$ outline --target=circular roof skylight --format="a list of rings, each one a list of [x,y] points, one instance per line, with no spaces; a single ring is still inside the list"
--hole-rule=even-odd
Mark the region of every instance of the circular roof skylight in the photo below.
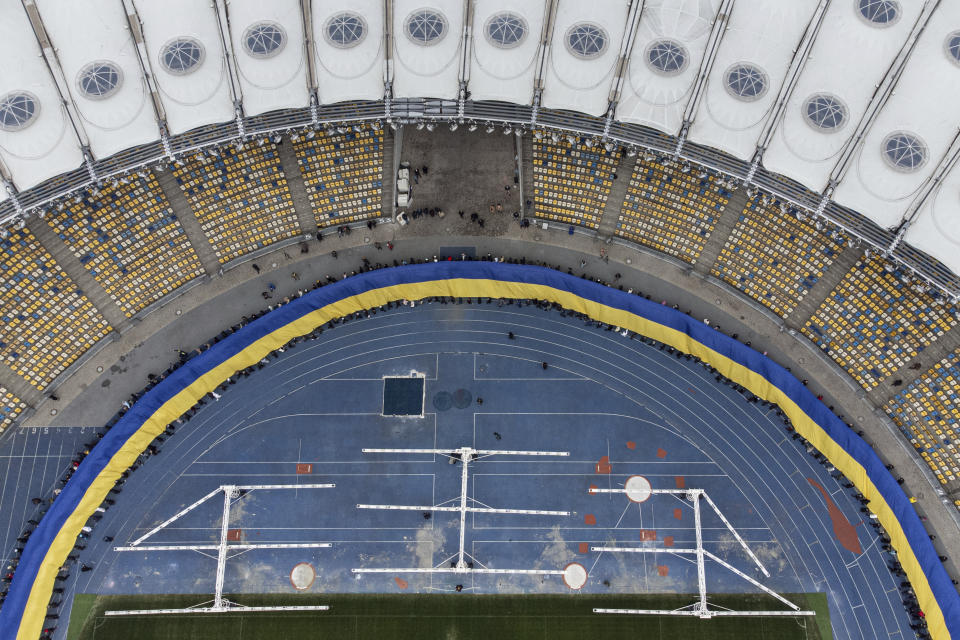
[[[953,63],[960,64],[960,31],[954,31],[947,36],[944,45],[946,53]]]
[[[847,116],[847,110],[845,106],[837,97],[827,94],[817,94],[808,98],[804,106],[804,113],[806,121],[816,130],[827,133],[838,130],[845,124]]]
[[[663,75],[675,75],[680,73],[686,68],[689,57],[685,48],[675,41],[663,39],[653,42],[648,48],[646,54],[646,60],[649,66],[656,72]]]
[[[33,94],[23,91],[17,91],[6,94],[0,100],[0,130],[7,131],[16,131],[26,128],[37,116],[39,109],[39,101]]]
[[[362,17],[357,14],[344,12],[333,16],[326,22],[324,30],[325,39],[334,46],[340,48],[348,48],[358,45],[366,35],[366,24]]]
[[[502,13],[492,16],[486,23],[485,33],[489,41],[495,46],[502,48],[511,48],[519,45],[526,36],[527,28],[525,20],[521,17],[512,13]]]
[[[588,59],[600,56],[606,48],[609,39],[604,29],[598,25],[591,23],[580,23],[571,27],[566,34],[566,43],[572,54],[581,58]]]
[[[857,8],[861,17],[870,23],[875,26],[889,26],[895,23],[900,17],[900,8],[899,3],[895,0],[855,0],[857,3]]]
[[[883,142],[883,155],[888,164],[899,171],[910,172],[917,170],[926,162],[928,153],[926,144],[918,137],[911,133],[901,131],[888,135]]]
[[[268,58],[277,55],[284,48],[286,41],[286,33],[279,24],[272,22],[259,22],[247,28],[243,36],[243,45],[246,52],[253,57],[260,58]]]
[[[168,72],[175,75],[185,75],[194,71],[202,63],[204,56],[204,49],[200,42],[190,37],[179,37],[167,43],[163,49],[160,56],[161,63]]]
[[[742,101],[753,101],[762,97],[766,92],[769,86],[767,76],[761,69],[751,64],[738,63],[728,69],[725,76],[725,87],[732,96]]]
[[[410,14],[406,20],[405,30],[409,38],[418,45],[432,45],[442,40],[446,33],[447,24],[445,18],[439,13],[430,9],[420,9]]]
[[[89,99],[105,99],[117,91],[122,80],[122,73],[119,67],[110,61],[95,61],[82,68],[77,77],[77,84],[80,92]]]

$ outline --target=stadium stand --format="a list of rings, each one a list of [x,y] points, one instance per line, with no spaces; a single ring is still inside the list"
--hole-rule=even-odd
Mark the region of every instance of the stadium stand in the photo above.
[[[12,425],[22,411],[26,408],[26,404],[5,388],[0,385],[0,434]]]
[[[845,237],[836,230],[820,231],[800,220],[776,199],[766,196],[756,195],[748,201],[710,273],[741,290],[785,319],[794,310],[813,285],[822,277],[846,242]]]
[[[201,263],[153,175],[134,175],[102,188],[95,194],[88,192],[76,199],[70,200],[62,210],[48,212],[47,222],[129,317],[204,272]]]
[[[224,146],[212,155],[199,154],[173,167],[174,175],[216,253],[218,261],[222,264],[278,241],[300,234],[300,228],[275,144],[268,141],[261,145],[250,143],[241,149],[235,146]]]
[[[630,181],[617,225],[616,234],[690,263],[696,263],[731,195],[718,177],[697,168],[670,166],[652,159],[638,158]]]
[[[361,130],[347,130],[344,134],[334,130],[318,133],[312,139],[304,135],[293,141],[293,145],[298,165],[319,228],[332,225],[345,224],[382,216],[382,210],[384,143],[382,130],[357,127]]]
[[[960,351],[956,351],[939,362],[910,385],[891,399],[884,408],[935,474],[941,484],[956,483],[960,478],[960,380]]]
[[[8,227],[0,243],[3,253],[3,271],[0,281],[2,292],[0,299],[0,353],[11,369],[41,391],[112,328],[28,229]]]
[[[573,143],[566,137],[560,137],[555,141],[546,133],[542,138],[533,140],[534,215],[540,218],[597,229],[613,183],[613,177],[620,159],[621,150],[608,151],[599,145],[590,148],[586,138],[575,139]]]
[[[957,309],[935,293],[928,293],[911,283],[904,269],[875,256],[862,258],[844,277],[802,329],[804,334],[817,344],[866,389],[870,389],[902,367],[956,324]]]

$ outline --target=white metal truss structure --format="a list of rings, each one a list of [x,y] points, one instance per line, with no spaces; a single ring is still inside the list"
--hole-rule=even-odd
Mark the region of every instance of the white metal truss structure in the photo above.
[[[703,548],[701,517],[701,500],[705,501],[722,522],[763,574],[769,578],[769,573],[739,534],[703,489],[652,489],[648,481],[640,475],[628,478],[623,489],[608,489],[592,488],[587,491],[592,494],[611,493],[625,493],[631,502],[642,503],[655,494],[669,494],[683,497],[692,504],[694,512],[695,534],[695,548],[672,548],[596,546],[590,549],[595,552],[694,555],[697,568],[699,600],[692,604],[675,610],[594,608],[594,613],[609,614],[656,615],[693,616],[707,619],[719,616],[743,616],[748,617],[771,616],[813,616],[816,612],[804,610],[712,553]],[[739,576],[760,590],[790,607],[790,611],[763,610],[755,611],[739,611],[722,608],[710,608],[707,600],[705,562],[706,557]]]
[[[105,611],[106,616],[116,616],[201,613],[220,613],[232,611],[254,612],[267,611],[324,611],[329,609],[327,605],[305,606],[243,606],[223,598],[223,590],[226,562],[230,558],[254,549],[315,548],[330,548],[331,543],[280,543],[228,544],[229,519],[232,502],[254,490],[299,489],[315,489],[334,488],[335,484],[295,484],[291,485],[222,485],[174,515],[127,546],[118,546],[113,549],[120,552],[141,551],[194,551],[213,558],[207,551],[217,551],[214,600],[194,607],[175,609],[125,610]],[[142,545],[141,543],[217,495],[223,493],[223,507],[219,544],[193,545]]]
[[[570,516],[570,511],[494,508],[484,505],[468,495],[469,466],[471,462],[483,457],[498,455],[513,456],[569,456],[569,452],[490,450],[478,450],[468,447],[455,449],[362,449],[364,453],[435,454],[457,459],[462,463],[460,496],[436,505],[403,505],[357,504],[358,509],[395,510],[405,510],[429,512],[459,512],[459,551],[434,567],[372,568],[353,568],[352,573],[427,573],[549,575],[570,576],[571,568],[551,570],[527,569],[501,569],[485,567],[465,551],[465,535],[466,513],[473,513]],[[574,578],[580,583],[579,574]],[[448,503],[458,502],[456,506]],[[481,566],[474,567],[474,563]]]

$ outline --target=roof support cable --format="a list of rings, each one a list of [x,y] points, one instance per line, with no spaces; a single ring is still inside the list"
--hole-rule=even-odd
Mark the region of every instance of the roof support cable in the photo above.
[[[149,62],[149,57],[143,35],[142,22],[131,0],[122,0],[130,35],[135,47],[135,55],[141,74],[141,78],[148,90],[156,121],[166,155],[172,160],[172,152],[170,148],[169,135],[166,120],[166,115],[155,80],[152,74]]]
[[[467,96],[467,81],[460,81],[459,84],[458,94],[457,117],[461,122],[464,118],[465,112],[465,104]]]
[[[533,80],[533,92],[531,125],[535,125],[542,102],[545,75],[546,76],[559,0],[546,0],[544,11],[544,18],[537,55],[536,68]]]
[[[614,75],[608,97],[608,102],[612,107],[608,115],[612,119],[615,115],[615,109],[619,102],[624,81],[626,77],[645,4],[645,0],[631,0],[626,19],[627,28],[622,41]]]
[[[674,151],[671,159],[675,162],[679,159],[682,152],[689,129],[689,122],[684,122],[679,133]]]
[[[825,210],[828,205],[830,201],[830,195],[824,194],[821,198],[816,209],[813,213],[814,213],[815,218],[819,219],[823,217]]]
[[[316,94],[318,86],[316,64],[316,49],[313,37],[313,21],[312,0],[300,0],[300,10],[301,26],[303,30],[304,42],[304,46],[306,57],[306,79],[308,91],[312,98]]]
[[[391,117],[393,92],[392,93],[393,70],[393,8],[393,0],[383,0],[383,11],[384,39],[383,43],[384,51],[384,67],[383,71],[384,91],[384,100],[385,116],[388,120]]]
[[[614,120],[617,103],[615,102],[611,102],[608,107],[607,113],[601,138],[601,142],[606,142]]]
[[[812,49],[820,32],[830,0],[820,0],[796,47],[784,80],[780,88],[772,110],[758,139],[757,149],[763,151],[767,148],[785,112]]]
[[[309,107],[311,119],[311,123],[314,128],[318,127],[320,123],[319,108],[318,102],[319,102],[316,90],[312,89],[310,93],[309,103]]]
[[[70,92],[68,81],[54,46],[48,35],[38,8],[33,0],[21,0],[23,8],[30,23],[46,67],[55,86],[62,105],[75,136],[75,141],[86,156],[89,152],[90,146],[90,140],[83,126],[83,121],[77,109]]]
[[[169,162],[173,162],[175,158],[172,146],[170,141],[168,129],[165,122],[160,122],[159,125],[161,140],[161,144],[165,154]]]
[[[542,97],[542,89],[536,88],[533,95],[530,123],[532,129],[536,126],[538,116]]]
[[[683,129],[688,129],[695,119],[705,91],[720,46],[727,30],[726,26],[733,8],[734,0],[724,0],[720,7],[712,25],[711,31],[705,52],[700,65],[690,98],[686,106],[683,118]]]
[[[99,182],[99,177],[96,172],[92,154],[89,147],[83,147],[82,152],[84,160],[84,165],[91,182],[95,183]]]
[[[761,163],[763,151],[761,148],[757,148],[750,166],[746,175],[743,181],[745,186],[749,186],[752,182],[755,175]]]
[[[468,96],[468,84],[470,79],[471,53],[473,46],[473,0],[463,0],[463,25],[461,43],[462,48],[458,81],[458,119],[463,120],[465,109],[465,102]]]
[[[240,140],[243,141],[246,139],[246,130],[242,107],[241,103],[238,101],[234,103],[235,115],[235,122]]]
[[[387,122],[392,122],[392,84],[389,80],[385,82],[384,91],[384,117]]]
[[[932,15],[940,3],[940,0],[934,0],[924,5],[906,40],[878,84],[851,138],[841,150],[837,161],[830,175],[831,181],[838,184],[842,181],[851,166],[869,132],[888,100],[893,94],[919,39]]]
[[[0,184],[2,184],[6,191],[10,200],[14,207],[18,215],[24,215],[25,213],[18,197],[17,191],[13,183],[4,176],[0,176]]]
[[[239,72],[236,66],[236,58],[234,54],[232,41],[229,36],[231,27],[230,23],[228,3],[223,0],[215,0],[212,4],[218,29],[220,42],[225,60],[231,95],[235,104],[242,104],[243,98],[243,93],[239,78]]]
[[[960,130],[954,136],[950,144],[934,170],[927,178],[919,189],[917,194],[905,212],[894,239],[889,247],[890,251],[894,251],[902,241],[907,231],[915,221],[921,211],[932,195],[938,192],[943,182],[960,161]]]

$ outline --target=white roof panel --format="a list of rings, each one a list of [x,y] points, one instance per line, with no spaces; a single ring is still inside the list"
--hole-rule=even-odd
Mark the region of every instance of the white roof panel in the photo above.
[[[114,0],[87,0],[83,3],[64,3],[57,0],[37,0],[37,7],[66,79],[68,88],[95,157],[102,159],[129,147],[156,141],[160,135],[147,86],[144,81],[122,4]],[[117,89],[103,97],[85,92],[80,83],[83,72],[98,73],[103,80],[100,84],[90,84],[90,76],[86,76],[87,87],[98,87],[98,91],[106,90],[114,76],[103,63],[108,63],[119,70]],[[83,37],[78,37],[77,24],[84,24]],[[98,20],[89,20],[90,15],[96,15]]]
[[[856,128],[876,88],[906,40],[922,8],[921,2],[900,2],[901,15],[894,24],[887,26],[873,26],[859,14],[856,1],[849,0],[830,4],[808,60],[787,105],[783,119],[764,155],[763,164],[769,170],[789,176],[818,192],[824,189],[842,148]],[[807,100],[818,94],[826,94],[837,97],[846,110],[843,124],[839,128],[828,131],[816,130],[805,117]]]
[[[298,0],[274,0],[267,2],[256,0],[232,0],[227,4],[233,54],[241,86],[245,115],[255,115],[284,108],[303,108],[309,105],[308,76],[300,6]],[[281,46],[270,52],[275,42],[282,42]],[[282,36],[281,40],[276,40],[275,34]]]
[[[12,179],[19,190],[27,189],[49,178],[78,167],[83,161],[80,145],[52,77],[47,67],[22,4],[16,0],[5,0],[0,3],[0,59],[8,62],[0,73],[0,100],[13,93],[26,93],[34,107],[34,116],[24,127],[14,131],[0,130],[0,156],[12,175]]]
[[[639,29],[626,74],[617,111],[618,120],[646,125],[673,134],[679,133],[684,112],[691,95],[706,48],[707,43],[721,0],[652,0],[644,6]],[[661,65],[656,67],[651,61]]]
[[[181,133],[202,125],[230,121],[234,116],[233,102],[227,65],[215,11],[212,3],[202,0],[165,0],[161,2],[146,0],[134,0],[138,13],[142,19],[144,37],[151,67],[166,114],[171,134]],[[172,74],[162,63],[163,53],[168,44],[179,38],[192,38],[202,46],[202,60],[186,74]]]
[[[956,107],[960,102],[960,64],[946,52],[944,44],[949,34],[960,28],[960,3],[942,3],[933,15],[919,38],[894,91],[868,132],[851,168],[835,191],[834,198],[837,202],[861,212],[885,228],[894,227],[900,222],[920,186],[936,168],[956,133],[960,120]],[[887,144],[896,145],[895,135],[904,132],[919,138],[926,148],[926,161],[918,170],[907,172],[894,168],[885,154]]]
[[[341,0],[314,0],[312,5],[313,19],[313,37],[319,98],[322,103],[329,104],[352,100],[381,100],[384,95],[384,67],[385,63],[384,44],[383,5],[380,0],[352,0],[346,10]]]
[[[543,107],[574,110],[597,116],[605,114],[608,107],[608,99],[626,26],[628,3],[617,0],[594,0],[590,2],[561,0],[555,19],[553,37],[544,80]],[[596,50],[597,32],[605,44],[599,53],[586,57],[572,53],[571,38],[579,45]]]
[[[473,100],[494,100],[525,104],[532,103],[533,84],[546,3],[527,0],[475,0],[473,20],[473,45],[471,53],[469,89]],[[519,32],[518,24],[523,34],[518,42],[512,42]]]
[[[905,241],[939,260],[955,273],[960,273],[960,168],[954,167],[936,192],[931,195],[904,236]]]
[[[396,98],[421,97],[455,99],[458,94],[458,83],[463,33],[463,0],[431,0],[428,5],[419,0],[394,0],[393,36],[394,40],[393,93]],[[422,45],[424,37],[429,41]]]
[[[688,137],[695,142],[717,148],[743,160],[750,160],[793,58],[794,51],[817,5],[817,0],[793,0],[789,2],[770,2],[766,0],[738,0],[731,14],[697,113]],[[727,83],[734,80],[733,88]]]

